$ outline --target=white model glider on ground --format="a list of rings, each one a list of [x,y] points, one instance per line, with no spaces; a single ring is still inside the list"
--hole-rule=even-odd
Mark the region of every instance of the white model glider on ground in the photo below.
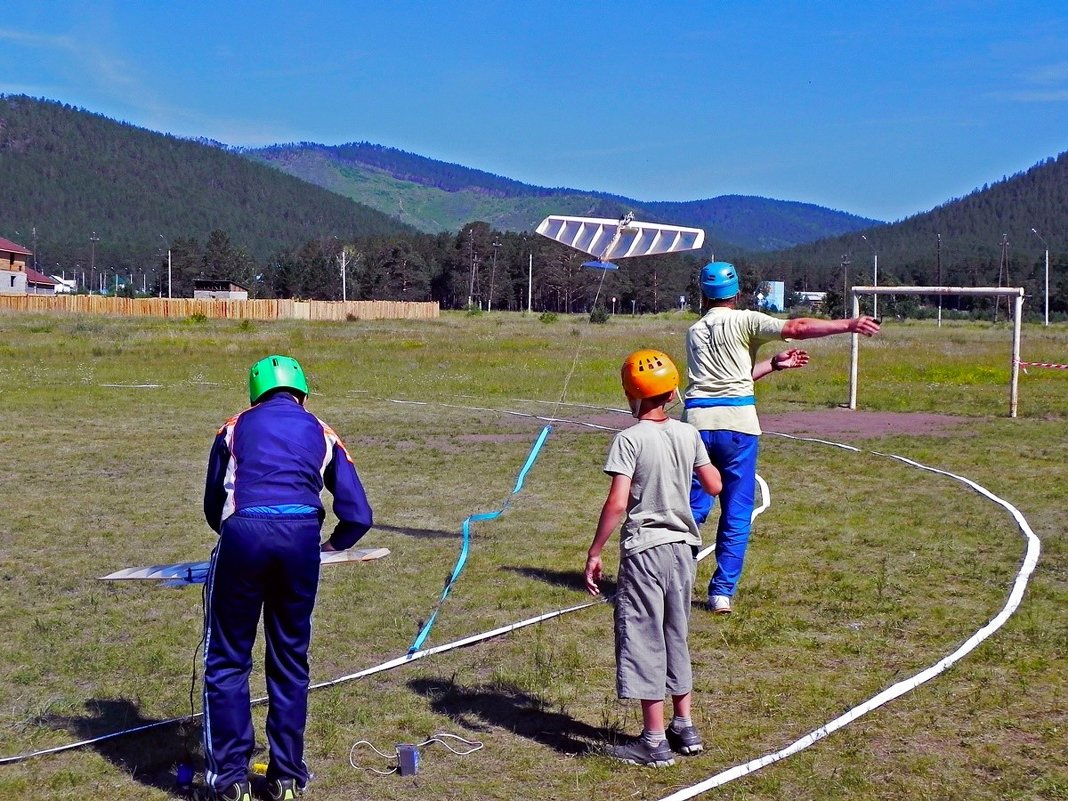
[[[618,220],[552,215],[544,219],[536,229],[536,233],[595,257],[594,261],[586,262],[582,266],[600,269],[619,269],[608,260],[680,252],[701,248],[704,242],[704,231],[701,229],[634,221],[632,212]]]
[[[185,586],[192,584],[205,583],[210,563],[206,561],[200,562],[188,562],[139,568],[126,568],[102,577],[101,580],[116,581],[136,580],[161,581],[167,586]],[[339,551],[320,552],[320,564],[324,566],[348,562],[370,561],[382,558],[391,552],[386,548],[374,548],[354,549]]]

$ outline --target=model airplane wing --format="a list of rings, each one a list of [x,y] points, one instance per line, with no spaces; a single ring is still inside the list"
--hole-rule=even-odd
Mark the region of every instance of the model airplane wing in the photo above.
[[[680,252],[701,248],[704,242],[704,231],[701,229],[635,221],[629,214],[619,220],[552,215],[544,219],[536,229],[536,233],[593,256],[596,260],[582,265],[603,269],[618,269],[608,260]]]
[[[138,568],[126,568],[101,577],[101,580],[117,581],[122,580],[144,580],[161,581],[167,586],[184,586],[205,583],[210,563],[202,560],[201,562],[186,562]],[[374,548],[358,549],[354,548],[342,551],[320,552],[320,562],[322,566],[339,563],[376,560],[387,556],[390,552],[388,548]]]

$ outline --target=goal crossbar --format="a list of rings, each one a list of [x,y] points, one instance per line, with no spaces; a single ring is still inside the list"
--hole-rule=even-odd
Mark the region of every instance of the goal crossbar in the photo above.
[[[937,295],[986,296],[1014,298],[1014,307],[1012,349],[1012,360],[1010,368],[1010,409],[1009,416],[1014,419],[1017,415],[1018,403],[1018,387],[1022,310],[1025,290],[1021,287],[944,287],[900,286],[855,286],[851,288],[852,302],[852,317],[858,317],[860,313],[860,295]],[[853,410],[857,408],[858,363],[859,359],[859,335],[854,333],[851,337],[851,357],[849,387],[849,409]]]

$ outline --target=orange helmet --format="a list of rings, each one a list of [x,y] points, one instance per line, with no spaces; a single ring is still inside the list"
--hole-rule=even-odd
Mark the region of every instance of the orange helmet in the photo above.
[[[622,366],[621,375],[624,391],[629,398],[642,399],[653,397],[667,393],[677,388],[679,384],[679,373],[671,359],[663,352],[651,349],[643,349],[634,352],[627,357]]]

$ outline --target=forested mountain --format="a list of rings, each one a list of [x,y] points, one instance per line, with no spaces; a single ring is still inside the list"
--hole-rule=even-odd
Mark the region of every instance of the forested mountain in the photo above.
[[[0,235],[33,249],[43,272],[79,270],[83,289],[117,286],[116,273],[153,294],[166,291],[167,249],[171,250],[173,295],[189,296],[194,277],[229,278],[249,287],[252,297],[435,300],[445,307],[573,312],[588,311],[595,302],[618,312],[655,312],[698,305],[698,268],[711,254],[736,260],[748,295],[764,281],[784,280],[788,293],[804,289],[830,291],[840,306],[845,285],[870,283],[877,252],[880,284],[1023,285],[1029,294],[1028,311],[1040,308],[1043,243],[1033,228],[1051,245],[1051,313],[1064,319],[1068,305],[1068,152],[910,219],[885,226],[806,204],[733,196],[683,203],[643,203],[601,193],[531,187],[509,179],[373,145],[279,147],[244,155],[217,143],[164,136],[51,101],[0,95]],[[696,253],[626,260],[607,276],[580,266],[586,257],[529,232],[549,212],[618,218],[628,210],[647,218],[705,228],[707,247]],[[341,195],[358,191],[365,200],[410,222],[411,226]],[[254,159],[286,168],[334,191],[282,173]],[[791,249],[766,252],[787,242],[809,242]],[[811,242],[829,229],[842,235]]]
[[[880,285],[1024,286],[1031,298],[1030,307],[1043,302],[1045,270],[1043,239],[1050,245],[1050,283],[1051,311],[1068,312],[1068,176],[1068,151],[1017,174],[984,186],[963,197],[952,199],[932,210],[895,223],[822,240],[769,254],[753,255],[744,261],[765,280],[784,280],[791,289],[830,290],[840,295],[845,284],[871,284],[877,255]]]
[[[539,221],[551,213],[616,218],[631,210],[641,219],[704,228],[710,251],[726,256],[748,251],[772,250],[872,226],[876,221],[808,204],[734,195],[687,202],[648,202],[600,192],[533,186],[476,169],[434,160],[388,147],[363,142],[334,146],[305,143],[282,145],[244,151],[249,157],[368,205],[426,232],[455,231],[471,220],[484,220],[499,230],[533,230]]]
[[[40,268],[48,272],[80,262],[86,268],[92,258],[100,265],[138,265],[157,258],[161,249],[182,236],[205,242],[213,230],[225,231],[233,246],[260,260],[282,247],[296,248],[312,238],[336,236],[346,239],[409,230],[405,225],[372,209],[218,147],[145,130],[63,104],[20,96],[0,97],[0,234],[31,248],[34,227]]]

